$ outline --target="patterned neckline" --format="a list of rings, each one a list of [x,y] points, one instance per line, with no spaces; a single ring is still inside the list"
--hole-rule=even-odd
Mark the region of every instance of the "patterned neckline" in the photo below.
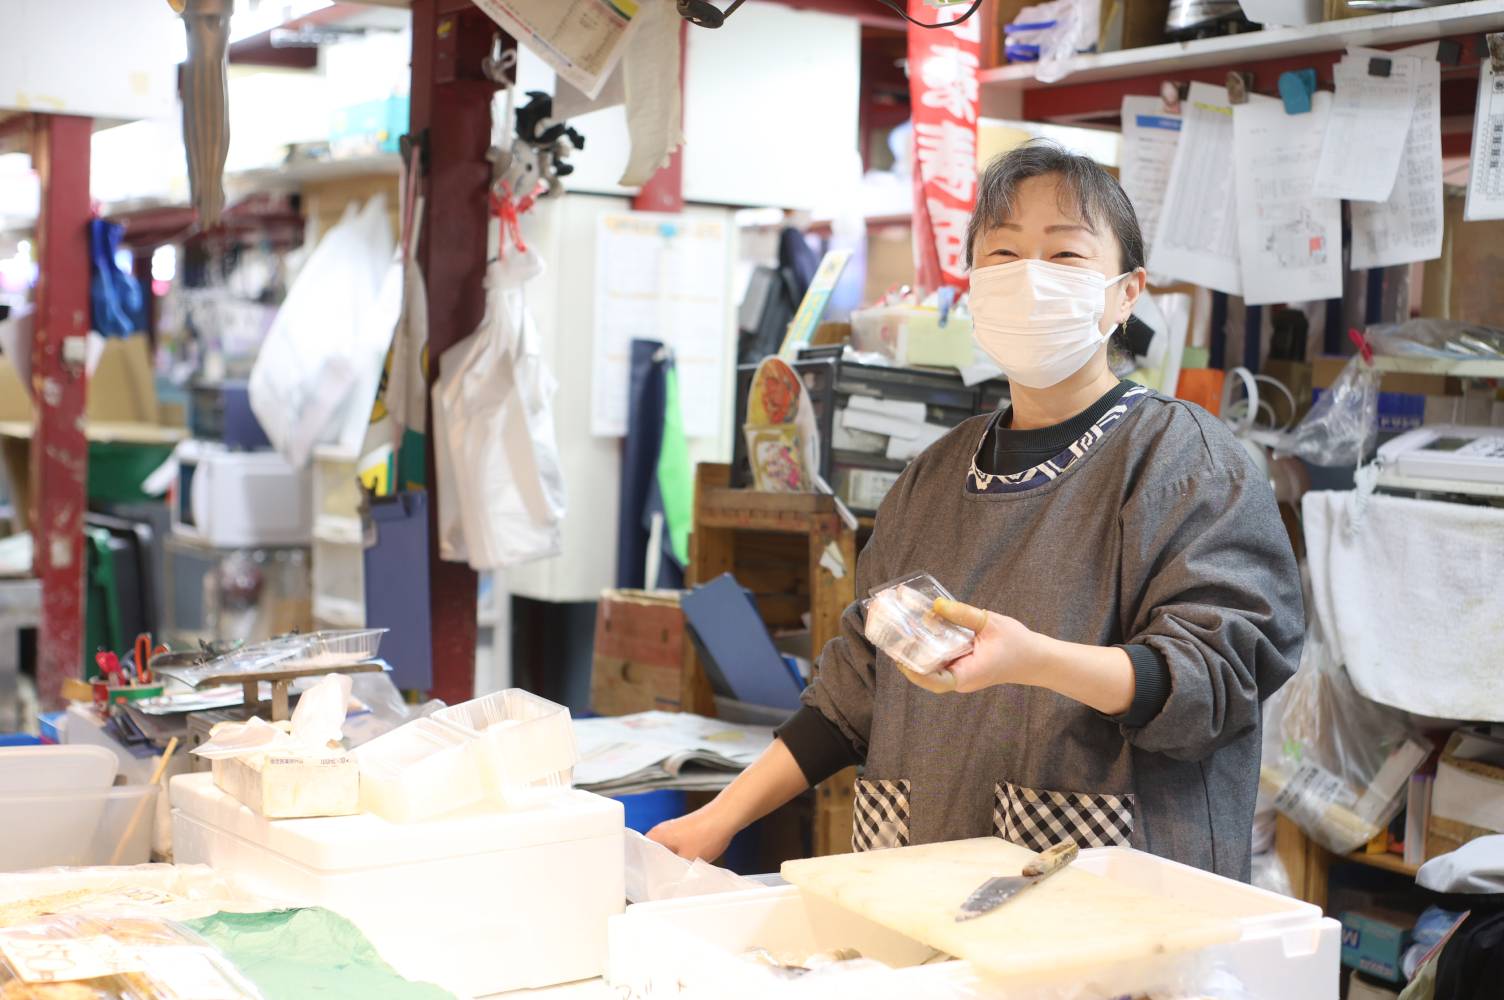
[[[980,494],[1001,494],[1020,493],[1046,485],[1058,478],[1079,461],[1129,412],[1153,394],[1147,387],[1136,385],[1128,391],[1077,439],[1053,458],[1017,473],[998,475],[983,473],[977,464],[981,449],[1000,415],[989,421],[974,452],[967,481],[968,492]]]

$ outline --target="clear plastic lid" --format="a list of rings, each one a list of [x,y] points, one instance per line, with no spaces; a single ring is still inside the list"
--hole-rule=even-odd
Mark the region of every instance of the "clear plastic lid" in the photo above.
[[[933,605],[938,598],[953,599],[952,595],[928,573],[921,573],[904,577],[874,589],[863,605],[865,612],[865,636],[877,648],[913,672],[926,675],[934,673],[950,662],[970,652],[974,642],[974,633],[969,629],[953,624],[934,612]]]

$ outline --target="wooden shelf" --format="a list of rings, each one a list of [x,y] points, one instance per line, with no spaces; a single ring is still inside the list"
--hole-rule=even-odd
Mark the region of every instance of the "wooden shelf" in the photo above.
[[[1504,28],[1504,0],[1471,0],[1440,7],[1380,14],[1297,27],[1277,27],[1254,32],[1077,57],[1071,61],[1069,75],[1055,84],[1044,84],[1035,78],[1035,63],[1017,63],[985,71],[980,76],[984,99],[989,91],[1025,90],[1161,74],[1171,77],[1189,70],[1225,66],[1231,69],[1246,63],[1340,51],[1351,45],[1374,46],[1398,45]]]
[[[806,534],[820,521],[839,516],[833,496],[818,494],[785,494],[726,488],[706,488],[701,496],[697,524],[706,527]]]
[[[1413,879],[1419,870],[1419,866],[1410,865],[1406,863],[1398,856],[1390,853],[1378,854],[1371,854],[1359,851],[1334,859],[1356,863],[1406,876]]]

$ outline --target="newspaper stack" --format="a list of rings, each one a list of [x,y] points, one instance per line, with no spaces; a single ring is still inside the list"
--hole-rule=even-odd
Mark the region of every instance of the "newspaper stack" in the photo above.
[[[574,770],[574,786],[603,795],[619,796],[655,790],[714,791],[724,787],[771,744],[774,733],[769,726],[735,725],[687,713],[652,712],[618,717],[581,719],[573,721],[580,758]]]

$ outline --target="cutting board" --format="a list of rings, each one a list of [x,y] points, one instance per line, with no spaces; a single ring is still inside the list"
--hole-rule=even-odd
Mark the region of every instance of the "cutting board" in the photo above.
[[[1240,937],[1238,918],[1220,915],[1100,877],[1073,865],[1030,887],[985,916],[959,923],[954,918],[962,902],[988,877],[1017,874],[1036,853],[994,837],[792,861],[782,865],[783,878],[802,889],[950,955],[967,960],[984,974],[1026,981],[1067,971],[1099,969],[1187,952]]]

